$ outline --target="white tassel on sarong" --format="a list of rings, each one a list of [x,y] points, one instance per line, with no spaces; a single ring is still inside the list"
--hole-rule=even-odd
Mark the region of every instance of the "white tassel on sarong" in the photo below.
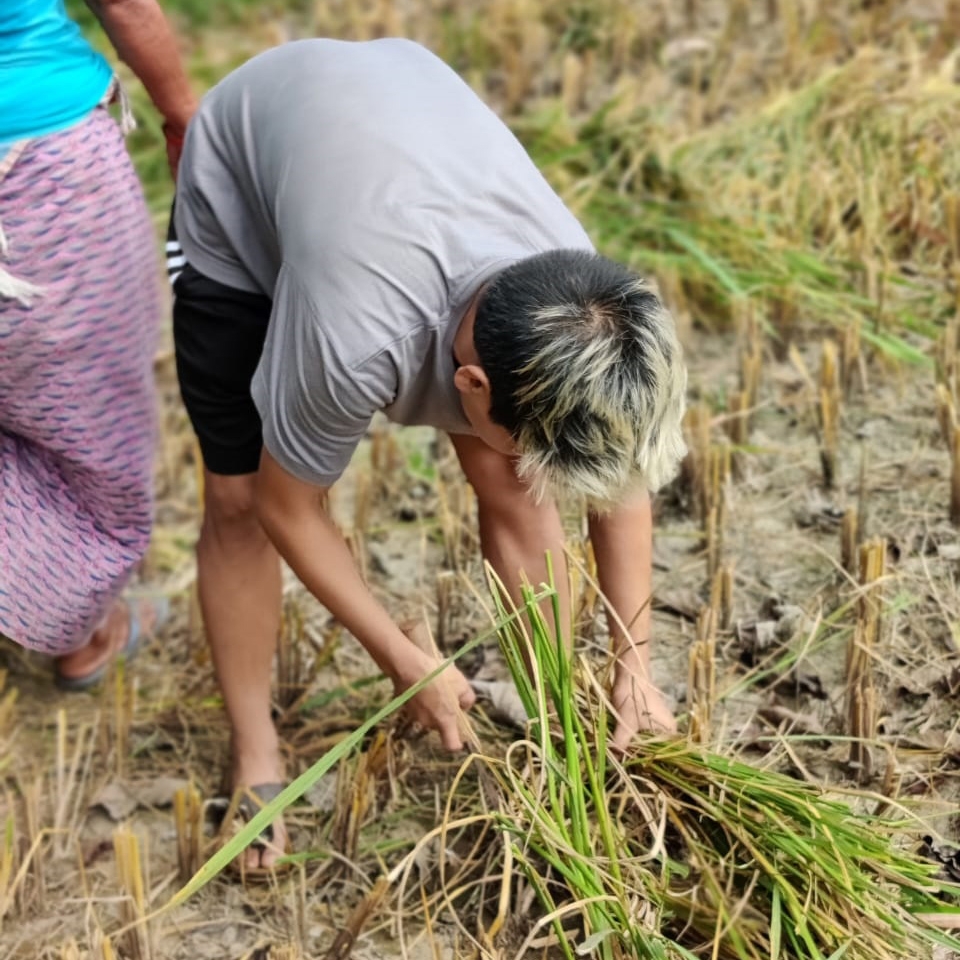
[[[0,299],[16,300],[25,306],[31,306],[34,299],[42,295],[42,289],[31,283],[13,276],[0,265]],[[8,244],[1,222],[0,224],[0,257],[7,257]]]

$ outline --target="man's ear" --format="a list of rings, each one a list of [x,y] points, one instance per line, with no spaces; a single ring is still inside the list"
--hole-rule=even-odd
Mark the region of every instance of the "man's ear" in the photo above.
[[[479,364],[466,364],[457,368],[454,374],[454,383],[459,392],[466,394],[485,393],[489,394],[490,390],[489,381],[485,372]]]

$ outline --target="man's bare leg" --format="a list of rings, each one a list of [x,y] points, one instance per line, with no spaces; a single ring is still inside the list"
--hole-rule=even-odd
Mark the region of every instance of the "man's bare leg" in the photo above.
[[[613,738],[614,745],[625,750],[634,734],[646,731],[669,733],[676,730],[676,722],[661,691],[654,684],[651,673],[652,517],[649,496],[643,495],[605,514],[590,514],[589,529],[596,562],[600,589],[616,615],[607,614],[615,659],[613,705],[621,717]]]
[[[452,435],[451,439],[467,478],[476,493],[478,505],[478,522],[482,552],[518,604],[520,600],[521,573],[534,587],[547,580],[546,553],[551,555],[555,584],[559,595],[563,636],[568,644],[572,643],[570,624],[570,605],[562,524],[555,505],[550,499],[537,503],[517,477],[511,460],[474,437]]]
[[[280,625],[282,585],[279,556],[260,525],[254,506],[255,474],[223,476],[205,472],[205,512],[197,549],[199,595],[206,631],[231,730],[231,780],[233,788],[284,781],[278,738],[271,716],[272,668]],[[250,868],[270,866],[283,851],[287,835],[281,821],[274,822],[274,849],[248,848],[243,865]]]

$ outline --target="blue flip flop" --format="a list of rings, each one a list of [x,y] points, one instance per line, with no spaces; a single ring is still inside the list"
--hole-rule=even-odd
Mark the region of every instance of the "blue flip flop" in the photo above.
[[[125,647],[114,657],[88,674],[75,677],[67,677],[55,671],[55,682],[59,689],[70,692],[78,692],[87,690],[99,684],[104,678],[117,657],[123,657],[128,664],[138,653],[144,639],[154,634],[165,622],[169,616],[169,599],[162,596],[153,597],[133,596],[127,602],[130,620],[128,638]],[[149,633],[144,631],[137,610],[137,605],[145,600],[152,604],[154,612],[154,624]]]

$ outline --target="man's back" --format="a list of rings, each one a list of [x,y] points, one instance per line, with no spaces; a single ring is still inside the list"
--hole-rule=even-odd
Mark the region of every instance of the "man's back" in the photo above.
[[[326,485],[339,475],[376,410],[398,422],[428,424],[450,432],[470,432],[453,385],[452,336],[471,299],[492,275],[513,263],[551,249],[592,247],[582,228],[552,190],[509,130],[451,69],[420,45],[400,39],[361,43],[307,39],[270,50],[237,69],[206,96],[188,131],[178,183],[176,228],[188,262],[200,273],[232,288],[267,295],[274,302],[262,357],[251,386],[269,451],[295,476]]]
[[[360,43],[317,39],[285,44],[250,60],[211,91],[191,128],[179,190],[186,212],[178,215],[178,231],[191,263],[221,282],[270,294],[282,262],[304,273],[330,272],[325,281],[336,286],[344,281],[343,270],[381,271],[400,255],[407,281],[421,273],[413,245],[453,283],[484,259],[526,254],[560,244],[586,246],[585,237],[508,129],[451,69],[423,47],[407,40],[389,39]],[[233,249],[215,234],[214,219]],[[427,291],[407,290],[414,297]]]

